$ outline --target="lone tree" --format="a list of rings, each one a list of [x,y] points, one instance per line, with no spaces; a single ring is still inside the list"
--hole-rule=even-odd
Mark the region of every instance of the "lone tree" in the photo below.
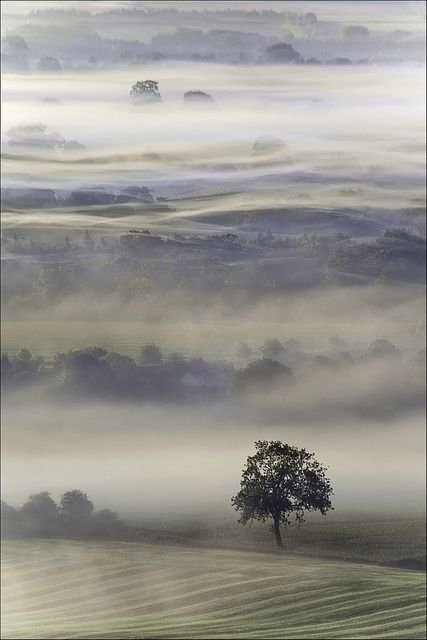
[[[158,89],[159,83],[156,81],[148,80],[143,81],[139,81],[134,84],[130,92],[131,97],[137,100],[141,100],[145,102],[161,102],[162,98],[160,94]]]
[[[332,490],[329,479],[325,475],[326,468],[315,459],[314,454],[278,441],[259,440],[255,442],[256,454],[248,457],[246,465],[242,473],[241,488],[237,495],[232,498],[232,504],[236,511],[242,512],[239,522],[245,525],[248,521],[257,520],[265,522],[271,518],[273,522],[273,529],[278,547],[283,548],[280,525],[289,526],[293,515],[299,526],[304,520],[304,512],[317,510],[324,514],[332,508],[331,501]]]

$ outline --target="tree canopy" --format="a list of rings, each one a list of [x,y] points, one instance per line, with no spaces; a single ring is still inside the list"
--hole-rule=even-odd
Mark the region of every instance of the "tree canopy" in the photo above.
[[[87,494],[79,490],[71,490],[66,492],[61,496],[59,508],[64,523],[72,533],[78,533],[85,530],[89,521],[91,520],[93,514],[94,508],[93,502],[88,498]]]
[[[140,352],[140,359],[143,364],[154,364],[156,365],[161,364],[163,356],[161,349],[156,345],[152,344],[148,344],[141,347]]]
[[[264,56],[266,62],[271,63],[296,63],[301,61],[301,57],[299,53],[289,44],[281,42],[272,45],[266,49]]]
[[[159,91],[159,84],[157,81],[149,80],[144,81],[139,81],[134,84],[131,89],[130,94],[133,98],[140,99],[151,102],[156,102],[163,101]]]
[[[252,390],[255,388],[266,390],[270,389],[279,382],[289,382],[293,379],[291,369],[279,362],[268,358],[262,358],[248,363],[248,365],[240,369],[236,373],[236,387],[238,391]]]
[[[211,103],[214,102],[212,96],[202,91],[198,90],[191,90],[193,91],[188,91],[184,93],[184,101],[189,102],[207,102]]]
[[[277,359],[281,357],[284,353],[285,349],[282,343],[275,338],[265,340],[261,348],[263,358],[272,359]]]
[[[279,525],[289,526],[293,516],[298,525],[304,521],[304,513],[308,511],[320,511],[322,515],[332,508],[331,499],[333,492],[330,482],[326,475],[326,468],[314,458],[314,454],[279,441],[260,440],[255,442],[256,454],[248,457],[246,465],[243,470],[240,491],[231,499],[235,510],[241,512],[239,522],[243,524],[253,520],[267,521],[271,518],[278,548],[283,546]]]

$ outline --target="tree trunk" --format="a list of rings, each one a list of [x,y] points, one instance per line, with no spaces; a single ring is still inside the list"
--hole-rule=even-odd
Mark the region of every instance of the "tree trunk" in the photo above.
[[[276,540],[277,546],[279,549],[283,549],[283,544],[281,535],[280,530],[280,524],[279,520],[274,520],[274,532]]]

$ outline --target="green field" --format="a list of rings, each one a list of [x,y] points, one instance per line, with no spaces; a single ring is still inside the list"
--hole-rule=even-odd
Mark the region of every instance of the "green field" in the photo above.
[[[3,545],[3,638],[254,638],[282,639],[339,638],[399,638],[408,640],[425,637],[424,587],[426,574],[420,572],[284,555],[242,552],[120,542],[94,542],[50,540],[8,541]]]
[[[282,531],[286,552],[330,560],[344,560],[350,562],[365,562],[421,570],[426,568],[426,534],[424,513],[390,513],[357,511],[344,511],[340,509],[328,513],[327,517],[312,513],[307,514],[304,525],[300,527],[290,526]],[[141,542],[184,545],[232,549],[244,551],[272,552],[275,548],[274,536],[267,525],[256,521],[245,527],[239,524],[234,513],[232,517],[182,515],[155,517],[127,514],[125,519],[138,528],[138,538]]]

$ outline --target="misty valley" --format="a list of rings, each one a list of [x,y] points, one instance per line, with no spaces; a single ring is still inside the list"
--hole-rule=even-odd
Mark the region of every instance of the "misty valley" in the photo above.
[[[425,300],[426,266],[425,165],[425,3],[416,2],[152,2],[144,1],[74,2],[2,2],[1,367],[2,415],[2,633],[4,638],[275,638],[425,638]]]

